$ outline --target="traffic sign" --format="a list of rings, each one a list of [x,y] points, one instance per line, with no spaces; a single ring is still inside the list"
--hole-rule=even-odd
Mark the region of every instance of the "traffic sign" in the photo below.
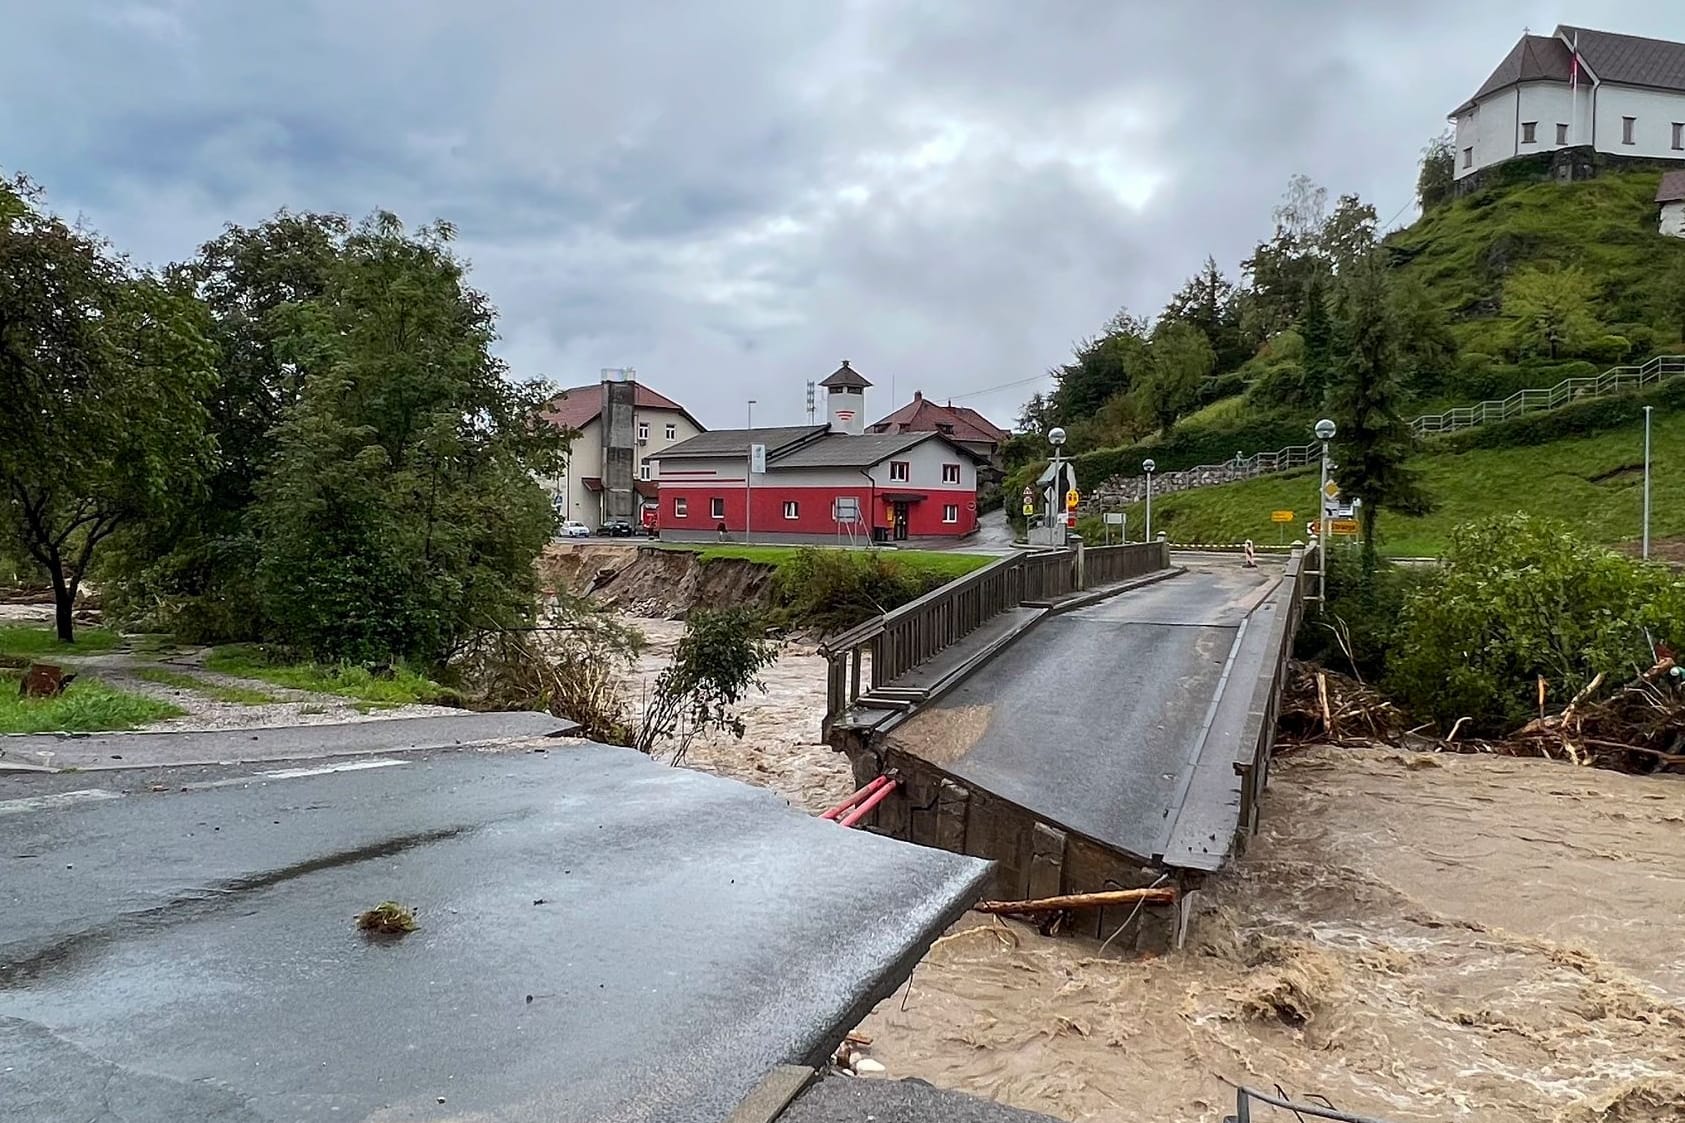
[[[1359,525],[1356,519],[1332,519],[1330,523],[1330,532],[1336,535],[1354,535],[1358,533]]]
[[[1322,488],[1323,495],[1330,500],[1337,499],[1340,493],[1339,487],[1335,480],[1330,479]]]
[[[1068,510],[1077,507],[1080,501],[1080,496],[1078,491],[1074,488],[1067,490],[1065,497],[1065,505]]]
[[[1022,514],[1027,517],[1035,515],[1035,508],[1033,502],[1028,502],[1022,505]]]
[[[1294,520],[1294,512],[1290,510],[1274,510],[1271,515],[1271,521],[1281,523],[1287,523]]]

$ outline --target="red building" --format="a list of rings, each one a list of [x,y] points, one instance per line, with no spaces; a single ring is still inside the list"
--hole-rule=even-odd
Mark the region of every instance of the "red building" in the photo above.
[[[710,431],[662,451],[659,460],[659,524],[661,537],[685,542],[718,539],[722,529],[730,537],[772,542],[830,542],[966,536],[977,528],[977,470],[987,460],[938,432],[851,435],[828,425]],[[749,476],[751,445],[766,445],[765,471]]]

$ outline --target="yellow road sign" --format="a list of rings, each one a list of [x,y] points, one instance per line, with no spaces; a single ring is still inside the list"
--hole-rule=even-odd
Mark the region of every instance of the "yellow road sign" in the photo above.
[[[1332,534],[1339,535],[1354,535],[1358,533],[1359,525],[1356,519],[1334,519],[1329,521],[1329,528]]]
[[[1324,486],[1322,490],[1325,497],[1331,500],[1338,498],[1340,491],[1337,483],[1330,479]]]
[[[1022,510],[1023,515],[1028,516],[1034,515],[1035,509],[1033,503],[1027,503],[1023,505]]]
[[[1271,522],[1288,523],[1294,521],[1295,515],[1293,511],[1289,510],[1276,510],[1271,512]]]
[[[1066,492],[1065,499],[1065,504],[1067,509],[1073,509],[1078,506],[1080,499],[1079,492],[1073,488]]]

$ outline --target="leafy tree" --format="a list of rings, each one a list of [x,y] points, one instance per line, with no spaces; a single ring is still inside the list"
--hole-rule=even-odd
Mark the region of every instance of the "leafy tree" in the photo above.
[[[1335,208],[1316,235],[1315,248],[1336,275],[1369,256],[1376,247],[1378,218],[1374,206],[1363,202],[1354,194],[1340,196]]]
[[[746,727],[734,709],[751,687],[759,686],[757,675],[776,658],[776,647],[763,639],[753,619],[741,609],[691,612],[671,664],[657,676],[651,699],[633,746],[651,756],[660,744],[670,743],[674,745],[671,763],[680,764],[697,736],[721,730],[741,740]]]
[[[1549,270],[1528,266],[1516,272],[1504,285],[1503,309],[1510,322],[1516,348],[1523,353],[1544,351],[1553,360],[1564,354],[1577,354],[1602,335],[1602,329],[1592,311],[1594,292],[1591,280],[1575,266]]]
[[[1422,153],[1416,191],[1419,206],[1424,214],[1452,198],[1455,178],[1455,151],[1452,131],[1448,130],[1429,141]]]
[[[1299,330],[1304,342],[1304,404],[1314,408],[1321,406],[1328,388],[1333,379],[1335,366],[1333,325],[1328,312],[1328,282],[1319,275],[1313,277],[1307,287],[1299,323]]]
[[[1424,512],[1428,504],[1414,472],[1405,466],[1414,444],[1412,431],[1401,413],[1403,394],[1397,320],[1391,302],[1386,268],[1377,252],[1356,261],[1341,276],[1335,290],[1334,339],[1336,362],[1327,402],[1338,429],[1335,455],[1339,464],[1338,479],[1343,490],[1361,499],[1360,517],[1365,571],[1372,574],[1375,563],[1375,528],[1381,509],[1390,508],[1412,513]]]
[[[198,484],[210,452],[201,400],[214,384],[213,356],[201,307],[186,293],[130,266],[96,237],[41,210],[36,190],[22,178],[0,185],[0,377],[8,396],[0,416],[0,520],[54,587],[56,634],[66,642],[74,641],[73,602],[102,542],[127,525],[163,515]]]
[[[1390,658],[1391,686],[1411,709],[1446,726],[1465,716],[1473,719],[1476,733],[1499,734],[1526,719],[1536,704],[1536,679],[1545,677],[1551,697],[1566,700],[1597,674],[1630,675],[1652,663],[1650,640],[1685,646],[1685,585],[1668,572],[1580,540],[1563,527],[1519,513],[1459,526],[1452,534],[1445,562],[1406,596]]]
[[[1445,376],[1454,369],[1458,356],[1458,344],[1444,307],[1433,296],[1419,278],[1411,273],[1392,277],[1390,298],[1399,333],[1401,363],[1405,382],[1419,395],[1431,391],[1442,384]]]
[[[1076,420],[1093,416],[1113,396],[1128,392],[1146,362],[1145,341],[1148,329],[1145,321],[1123,310],[1115,315],[1101,335],[1080,345],[1072,361],[1055,372],[1058,385],[1054,395],[1054,412],[1058,423],[1068,425]]]
[[[409,234],[395,216],[382,211],[351,232],[319,298],[288,305],[275,347],[282,362],[298,372],[297,397],[275,434],[275,452],[257,492],[259,589],[275,638],[322,658],[367,661],[402,657],[431,665],[445,661],[477,631],[529,624],[535,607],[534,560],[550,534],[555,515],[533,477],[558,475],[565,441],[553,428],[533,421],[554,390],[540,383],[510,381],[503,363],[490,353],[496,312],[484,296],[465,285],[463,264],[450,253],[451,227],[440,222]]]
[[[1194,401],[1199,385],[1211,372],[1215,364],[1215,355],[1203,332],[1186,321],[1167,319],[1159,323],[1151,339],[1149,372],[1138,388],[1144,412],[1153,418],[1163,436],[1170,435],[1175,422]]]
[[[1208,255],[1200,272],[1190,278],[1171,298],[1164,311],[1164,316],[1183,320],[1200,328],[1216,351],[1218,369],[1232,369],[1250,357],[1250,350],[1240,328],[1240,309],[1234,284],[1225,277],[1213,257]]]

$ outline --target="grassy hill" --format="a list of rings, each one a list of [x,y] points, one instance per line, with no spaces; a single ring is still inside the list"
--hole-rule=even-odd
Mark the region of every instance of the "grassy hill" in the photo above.
[[[1469,520],[1503,512],[1521,511],[1565,522],[1591,540],[1613,545],[1638,539],[1641,525],[1642,404],[1654,404],[1652,435],[1652,539],[1685,537],[1685,384],[1675,384],[1638,396],[1597,402],[1469,432],[1427,444],[1414,462],[1436,507],[1430,515],[1414,517],[1384,512],[1378,527],[1382,553],[1393,556],[1432,556],[1441,550],[1452,527]],[[1154,531],[1167,533],[1172,542],[1278,542],[1283,529],[1269,520],[1272,510],[1293,510],[1296,518],[1286,529],[1287,540],[1304,537],[1304,525],[1314,511],[1318,477],[1312,469],[1159,497],[1154,501]],[[1127,508],[1130,528],[1139,535],[1145,511],[1137,504]]]

